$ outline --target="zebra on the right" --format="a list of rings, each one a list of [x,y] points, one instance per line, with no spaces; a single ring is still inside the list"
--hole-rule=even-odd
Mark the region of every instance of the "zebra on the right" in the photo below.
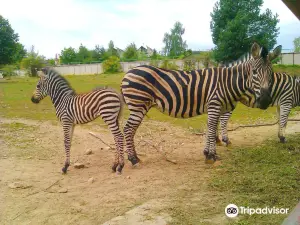
[[[278,137],[281,143],[286,143],[285,131],[289,114],[292,108],[300,106],[300,76],[292,76],[286,73],[272,73],[270,87],[272,100],[270,106],[277,106],[277,114],[279,121]],[[222,141],[227,145],[231,143],[229,140],[227,130],[227,125],[233,111],[224,114],[220,117],[220,121],[222,137]],[[250,99],[244,99],[241,103],[249,107],[253,108],[257,108],[256,100]],[[221,141],[217,135],[216,139],[219,144]],[[251,96],[255,99],[255,95]]]

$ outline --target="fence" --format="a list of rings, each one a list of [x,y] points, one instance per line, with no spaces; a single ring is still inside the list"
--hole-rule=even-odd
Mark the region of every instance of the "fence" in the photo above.
[[[292,53],[282,53],[281,56],[281,60],[277,63],[281,64],[294,65],[300,65],[300,53],[290,52]]]
[[[102,63],[99,63],[95,64],[88,64],[68,65],[63,65],[52,67],[56,69],[60,74],[65,75],[79,75],[96,74],[100,74],[104,72],[103,70]],[[120,62],[122,71],[125,72],[137,66],[142,65],[149,65],[151,61],[136,61],[132,62]],[[184,60],[169,60],[169,62],[171,62],[177,65],[179,69],[183,69],[184,64]],[[195,67],[198,68],[202,68],[203,64],[200,62],[196,62]],[[159,66],[164,61],[157,61]]]

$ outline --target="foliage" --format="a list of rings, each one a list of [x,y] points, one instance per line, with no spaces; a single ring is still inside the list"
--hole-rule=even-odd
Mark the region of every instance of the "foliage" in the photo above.
[[[24,56],[26,53],[25,49],[24,51],[24,46],[17,41],[19,41],[19,37],[17,33],[15,33],[7,19],[4,19],[0,14],[0,65],[2,65],[20,62],[20,61]]]
[[[35,50],[33,45],[30,50],[27,54],[25,58],[23,58],[20,64],[21,68],[22,69],[26,70],[28,75],[31,76],[37,76],[36,69],[39,69],[45,66],[45,59],[42,55],[41,57]]]
[[[120,59],[116,56],[110,56],[108,59],[103,62],[103,68],[105,73],[112,73],[119,72],[121,70]]]
[[[300,37],[296,37],[298,38],[295,38],[293,42],[294,44],[294,52],[299,53],[300,53]]]
[[[151,59],[149,64],[152,66],[159,67],[159,63],[160,65],[159,60],[153,59],[152,59]]]
[[[261,45],[266,46],[270,51],[276,43],[276,39],[279,33],[279,29],[277,25],[279,21],[277,14],[273,15],[269,9],[262,13],[259,12],[264,0],[242,0],[238,1],[226,0],[219,0],[215,5],[212,13],[211,14],[211,19],[210,27],[211,29],[213,42],[216,46],[214,50],[214,57],[217,62],[235,60],[246,52],[248,53],[253,42],[256,41]]]
[[[173,57],[176,56],[178,56],[184,53],[187,47],[186,41],[183,41],[182,35],[184,34],[185,30],[180,22],[177,21],[174,25],[174,27],[172,28],[170,33],[165,33],[164,36],[163,41],[165,46],[164,49],[165,55]]]
[[[6,66],[2,66],[0,69],[0,70],[2,73],[3,77],[8,77],[15,76],[18,74],[15,71],[18,69],[16,65],[4,65]]]
[[[96,45],[94,50],[91,51],[92,60],[95,61],[100,61],[105,60],[109,57],[108,56],[104,48],[105,47],[101,47],[98,45]]]
[[[70,47],[68,48],[64,48],[61,52],[60,58],[61,62],[61,63],[66,64],[73,62],[75,62],[77,57],[76,54],[76,52],[74,48]]]
[[[161,65],[159,66],[164,69],[177,70],[179,68],[176,64],[176,63],[171,61],[171,63],[169,60],[165,59],[166,60],[163,60]]]
[[[108,57],[112,56],[116,56],[119,57],[117,50],[115,49],[113,41],[111,40],[109,43],[108,47],[107,52]]]
[[[92,61],[92,57],[91,52],[86,48],[88,47],[86,47],[81,44],[79,47],[79,49],[76,55],[76,61],[78,62],[87,63]]]
[[[158,58],[159,56],[155,48],[153,51],[153,54],[149,57],[153,60],[159,59]]]
[[[188,60],[184,60],[184,63],[183,70],[188,71],[194,70],[196,69],[196,65],[194,64],[196,64],[195,60],[191,60],[192,59]]]
[[[123,54],[123,58],[126,59],[138,59],[139,54],[136,46],[135,43],[132,43],[128,45],[125,50]]]
[[[56,65],[55,64],[55,59],[48,59],[47,61],[47,65],[48,64],[52,66]]]

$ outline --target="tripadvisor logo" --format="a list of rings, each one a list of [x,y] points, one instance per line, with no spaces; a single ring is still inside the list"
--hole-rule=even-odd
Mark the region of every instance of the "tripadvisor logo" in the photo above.
[[[245,207],[241,206],[239,207],[234,204],[230,204],[226,206],[225,211],[226,216],[231,218],[236,217],[239,213],[242,214],[246,214],[250,215],[257,214],[288,214],[289,208],[279,208],[273,207],[255,208]]]

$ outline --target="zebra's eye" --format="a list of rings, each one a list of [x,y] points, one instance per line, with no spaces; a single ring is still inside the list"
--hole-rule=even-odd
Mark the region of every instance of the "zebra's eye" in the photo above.
[[[40,88],[40,84],[37,84],[37,88]]]
[[[257,71],[255,69],[251,72],[253,72],[253,74],[257,75]]]

